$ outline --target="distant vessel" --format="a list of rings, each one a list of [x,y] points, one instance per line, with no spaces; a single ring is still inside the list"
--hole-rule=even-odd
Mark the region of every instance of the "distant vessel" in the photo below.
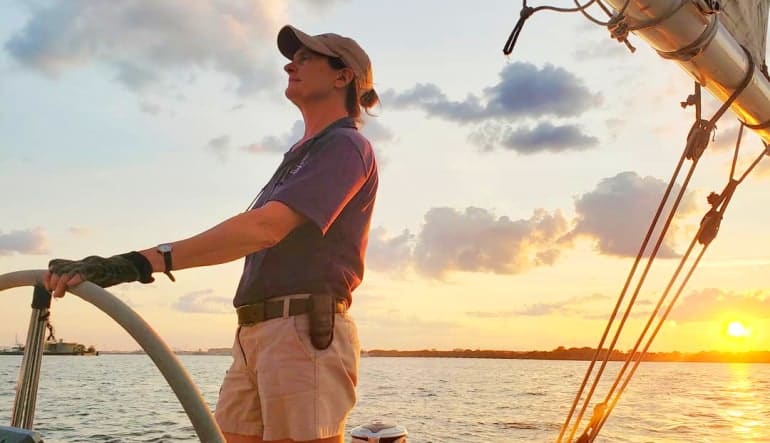
[[[94,356],[98,356],[99,352],[92,346],[87,347],[83,344],[72,342],[64,342],[61,338],[57,341],[49,341],[44,344],[43,355],[75,355],[82,356],[87,355]],[[24,355],[24,345],[18,344],[10,348],[0,349],[0,355]]]

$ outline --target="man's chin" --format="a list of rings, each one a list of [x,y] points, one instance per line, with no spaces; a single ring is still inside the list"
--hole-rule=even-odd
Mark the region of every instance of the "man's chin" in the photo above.
[[[294,103],[296,99],[297,95],[296,91],[293,91],[291,87],[287,87],[284,92],[285,97]]]

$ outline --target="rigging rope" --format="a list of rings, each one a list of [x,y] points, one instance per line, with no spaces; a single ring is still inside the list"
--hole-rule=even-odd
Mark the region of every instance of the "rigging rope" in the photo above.
[[[610,318],[560,432],[557,442],[561,442],[571,422],[601,353],[606,351],[593,382],[573,423],[567,441],[572,441],[633,307],[676,213],[699,160],[709,143],[717,122],[750,83],[754,76],[755,64],[750,52],[741,45],[747,57],[749,67],[742,81],[709,120],[701,119],[701,97],[700,84],[695,83],[695,94],[689,96],[682,106],[695,105],[695,120],[687,136],[686,144],[631,268]],[[752,164],[738,181],[733,178],[744,125],[754,130],[770,127],[769,121],[749,125],[743,121],[739,133],[729,182],[721,194],[712,193],[707,199],[712,208],[704,215],[697,232],[635,345],[633,350],[629,352],[625,362],[603,402],[596,405],[588,425],[576,442],[592,443],[625,389],[669,313],[711,242],[716,237],[725,210],[736,188],[764,155],[770,155],[770,146],[765,143],[765,151]],[[626,0],[614,15],[601,0],[590,0],[583,4],[574,0],[575,8],[561,8],[550,6],[529,7],[524,0],[519,19],[504,46],[503,52],[506,56],[512,52],[527,19],[537,11],[550,10],[558,12],[579,12],[594,23],[608,28],[612,38],[624,43],[633,53],[635,49],[627,40],[629,32],[650,28],[674,16],[689,1],[680,0],[667,11],[650,20],[630,26],[626,21],[625,12],[631,1]],[[657,228],[664,208],[668,202],[685,160],[692,160],[691,165],[663,225],[609,346],[605,351],[603,347],[653,234]],[[662,58],[688,61],[702,53],[712,41],[719,27],[717,14],[718,8],[712,8],[702,13],[714,16],[709,20],[700,36],[690,44],[675,51],[657,51]],[[703,246],[676,293],[641,352],[639,348],[694,248],[696,241]],[[595,3],[610,18],[606,22],[596,19],[586,10]],[[618,387],[632,360],[634,364],[623,383]]]
[[[571,441],[575,434],[606,367],[610,356],[616,345],[626,321],[637,298],[643,283],[648,273],[671,223],[691,177],[697,164],[698,158],[693,161],[672,207],[669,211],[666,220],[648,259],[639,281],[620,322],[589,390],[569,434],[567,441]],[[605,341],[615,319],[651,237],[658,223],[661,214],[669,198],[670,194],[687,156],[687,148],[685,148],[670,180],[651,223],[622,289],[614,310],[608,322],[599,344],[579,390],[557,441],[561,441],[564,431],[568,428],[571,417],[583,393],[588,379],[593,371]]]
[[[516,23],[504,46],[503,51],[504,55],[510,55],[514,48],[525,23],[527,19],[537,12],[544,10],[566,13],[580,12],[591,21],[602,26],[607,26],[609,22],[602,22],[596,19],[587,12],[586,9],[595,3],[601,7],[610,17],[612,14],[600,0],[589,0],[582,5],[578,0],[573,0],[576,6],[573,8],[565,8],[546,5],[535,7],[531,7],[527,5],[527,0],[522,0],[522,7],[519,18]],[[631,0],[625,0],[624,4],[620,10],[619,14],[622,14],[627,8]]]
[[[743,48],[748,58],[749,69],[740,84],[709,120],[701,119],[700,86],[696,83],[695,95],[689,97],[685,105],[694,102],[696,109],[696,119],[688,135],[685,149],[665,192],[628,276],[597,348],[562,428],[557,441],[561,441],[575,411],[607,337],[633,277],[653,231],[657,226],[660,214],[668,198],[685,158],[693,161],[686,178],[664,224],[635,289],[597,373],[570,431],[567,441],[572,441],[609,360],[633,306],[671,223],[700,157],[708,144],[710,136],[718,121],[750,82],[754,74],[754,64],[749,52]],[[697,240],[706,245],[716,236],[723,211],[716,211],[714,207],[703,219]],[[588,426],[578,441],[592,441],[612,408],[601,408],[603,415],[596,424],[598,407]],[[606,405],[628,366],[626,362],[605,400],[601,405]],[[634,349],[627,357],[627,362],[633,357],[649,327],[648,323]],[[728,191],[730,197],[733,191],[727,187],[723,195]],[[657,312],[657,308],[651,320]]]
[[[708,200],[711,207],[705,215],[697,232],[694,236],[678,267],[667,286],[634,347],[629,353],[623,367],[602,404],[607,406],[603,411],[603,418],[592,428],[592,436],[586,441],[590,443],[594,439],[605,422],[636,371],[681,294],[708,247],[716,236],[725,211],[738,185],[742,183],[748,175],[768,153],[767,148],[761,152],[744,172],[738,180],[734,177],[743,130],[743,123],[739,131],[730,172],[729,180],[721,194],[710,193]],[[689,257],[695,245],[696,241],[703,246],[665,311],[659,319],[657,324],[641,352],[637,352],[641,343]],[[634,364],[616,395],[611,397],[632,359]]]

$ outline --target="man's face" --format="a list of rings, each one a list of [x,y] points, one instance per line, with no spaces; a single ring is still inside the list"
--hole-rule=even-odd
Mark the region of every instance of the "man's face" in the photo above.
[[[333,69],[330,65],[327,57],[312,51],[305,47],[301,47],[295,53],[291,62],[285,65],[284,69],[288,75],[288,84],[284,95],[297,105],[326,98],[335,91],[339,77],[339,70]]]

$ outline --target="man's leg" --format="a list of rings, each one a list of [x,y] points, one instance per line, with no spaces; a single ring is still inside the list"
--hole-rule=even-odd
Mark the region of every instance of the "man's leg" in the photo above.
[[[355,325],[347,314],[337,314],[335,322],[335,336],[331,345],[325,350],[318,350],[313,347],[310,338],[308,315],[301,315],[271,320],[263,323],[266,336],[260,342],[257,360],[257,380],[261,402],[264,431],[261,435],[265,441],[339,443],[344,441],[346,417],[355,403],[355,387],[357,380],[360,346]]]
[[[220,390],[219,397],[214,415],[217,422],[228,442],[260,442],[263,429],[260,404],[255,371],[251,370],[254,366],[253,355],[248,345],[254,341],[254,327],[239,327],[236,333],[232,352],[233,362],[226,374]],[[242,344],[247,345],[245,349]]]

